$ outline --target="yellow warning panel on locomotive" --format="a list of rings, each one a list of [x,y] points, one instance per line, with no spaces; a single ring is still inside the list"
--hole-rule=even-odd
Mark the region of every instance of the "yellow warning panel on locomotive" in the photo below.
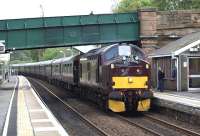
[[[150,102],[151,100],[150,99],[146,99],[144,100],[138,101],[138,104],[137,111],[148,111],[150,108]]]
[[[148,77],[146,76],[132,76],[130,77],[112,77],[112,80],[114,84],[113,83],[113,88],[120,89],[125,88],[123,89],[134,88],[148,88],[147,84],[148,80]]]
[[[121,101],[111,100],[110,101],[109,99],[108,104],[109,109],[113,111],[114,112],[124,112],[125,110],[125,103]]]

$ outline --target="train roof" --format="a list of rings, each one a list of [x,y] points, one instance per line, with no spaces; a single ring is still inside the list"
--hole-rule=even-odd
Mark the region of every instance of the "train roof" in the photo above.
[[[56,64],[69,61],[70,60],[75,57],[77,56],[73,56],[69,57],[61,58],[57,59],[44,61],[29,63],[14,64],[10,65],[13,67],[20,67],[25,66],[23,67],[30,66],[39,66],[37,65],[41,66],[53,64]]]
[[[53,60],[46,60],[48,61],[43,61],[37,63],[41,66],[42,66],[51,64]]]
[[[115,46],[126,45],[128,45],[136,48],[141,51],[143,51],[137,46],[132,44],[122,43],[118,43],[114,44],[103,47],[98,48],[91,50],[87,53],[82,56],[88,57],[86,56],[91,56],[104,53],[111,48]]]
[[[13,64],[10,66],[15,67],[28,66],[32,66],[36,63],[21,63],[19,64]]]
[[[66,62],[72,59],[74,57],[72,56],[69,57],[61,58],[53,60],[52,59],[52,64],[60,64],[58,63]]]

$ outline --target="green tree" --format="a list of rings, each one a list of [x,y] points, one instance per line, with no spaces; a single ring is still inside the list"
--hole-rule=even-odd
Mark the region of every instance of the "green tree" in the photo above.
[[[157,7],[160,10],[185,10],[189,9],[187,10],[192,9],[200,9],[200,0],[153,0],[152,3],[153,1],[153,6],[154,4],[156,8]]]
[[[124,12],[131,12],[140,8],[148,7],[152,7],[153,6],[152,4],[152,0],[121,0],[119,4],[114,7],[113,12],[119,12],[117,13],[121,12],[119,13]]]
[[[140,8],[150,7],[154,7],[158,9],[159,10],[179,10],[196,9],[200,9],[200,0],[121,0],[118,5],[115,6],[113,10],[113,12],[130,12],[136,10]]]
[[[14,51],[11,55],[11,62],[12,64],[23,63],[36,62],[41,61],[54,59],[61,58],[65,56],[66,57],[68,57],[72,55],[72,52],[70,48],[63,47],[61,48],[52,48],[42,49],[26,50],[20,50]],[[73,49],[73,55],[75,55],[79,53],[77,50]]]
[[[65,56],[66,57],[68,57],[72,55],[72,53],[71,49],[63,47],[64,48],[49,48],[45,50],[41,59],[42,60],[47,60],[61,58]],[[77,51],[73,50],[73,53],[74,55],[77,54]]]
[[[33,61],[37,61],[36,62],[40,60],[41,56],[41,51],[43,50],[39,49],[32,49],[34,50],[30,50],[31,57]]]
[[[31,56],[31,54],[30,50],[17,50],[19,51],[14,51],[11,55],[11,63],[19,63],[28,62],[32,62],[33,60]]]
[[[52,49],[48,48],[50,49],[46,49],[43,55],[42,59],[45,60],[55,59],[58,54],[59,53],[57,49]]]

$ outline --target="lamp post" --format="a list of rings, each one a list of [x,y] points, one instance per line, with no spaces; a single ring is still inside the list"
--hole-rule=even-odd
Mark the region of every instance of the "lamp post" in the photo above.
[[[44,10],[42,4],[40,4],[40,8],[42,13],[42,17],[44,17]]]
[[[61,51],[58,52],[63,53],[63,57],[65,57],[65,55],[66,57],[65,52]]]

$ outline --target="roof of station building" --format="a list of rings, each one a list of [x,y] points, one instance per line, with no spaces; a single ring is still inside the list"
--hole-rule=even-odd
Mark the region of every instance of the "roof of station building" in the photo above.
[[[158,57],[162,57],[169,56],[178,55],[184,51],[195,46],[200,44],[200,32],[194,32],[196,33],[192,33],[185,36],[175,41],[171,42],[163,47],[159,49],[158,49],[152,53],[150,54],[149,55],[150,58]]]

